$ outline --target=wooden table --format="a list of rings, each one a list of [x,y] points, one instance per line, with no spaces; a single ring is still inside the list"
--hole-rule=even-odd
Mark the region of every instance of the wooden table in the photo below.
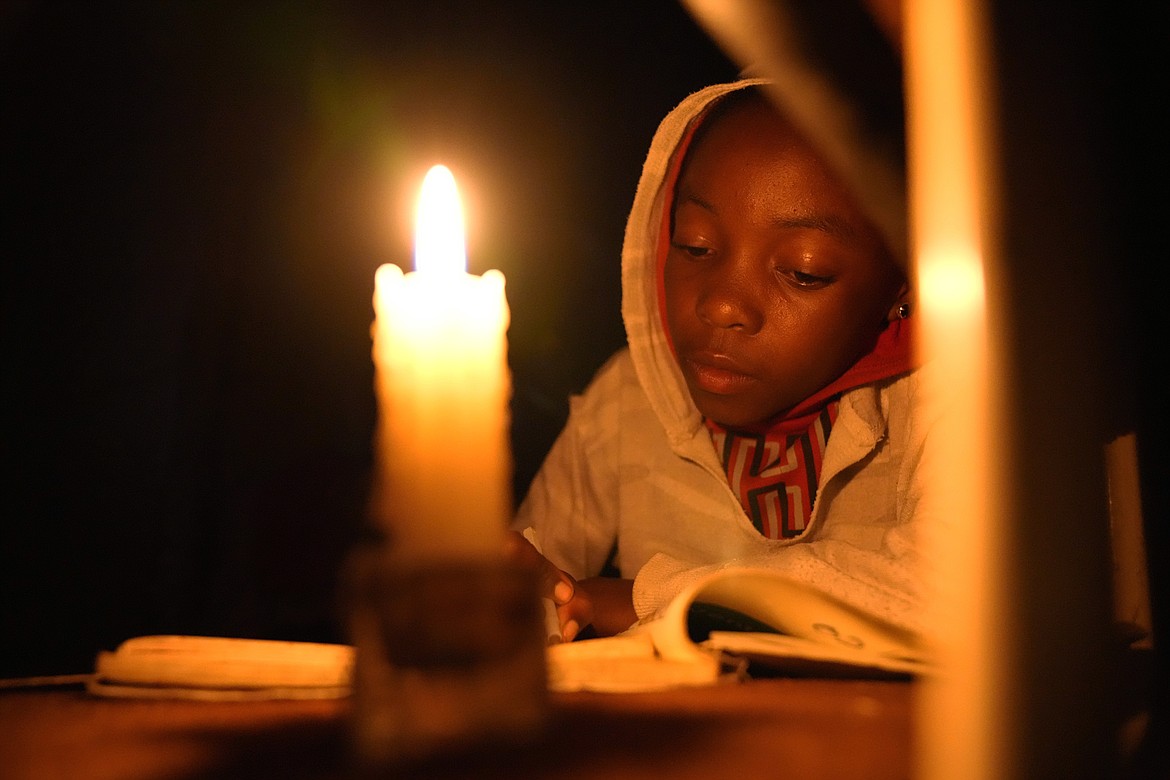
[[[911,775],[910,743],[913,684],[900,682],[771,679],[699,689],[624,695],[579,693],[554,695],[548,731],[529,745],[451,754],[426,764],[400,768],[389,776],[408,778],[607,778],[689,778],[746,780],[775,777],[824,778],[905,778]],[[0,777],[10,780],[65,778],[72,780],[144,780],[192,778],[309,779],[366,777],[348,761],[348,701],[217,703],[99,699],[76,688],[0,692]]]

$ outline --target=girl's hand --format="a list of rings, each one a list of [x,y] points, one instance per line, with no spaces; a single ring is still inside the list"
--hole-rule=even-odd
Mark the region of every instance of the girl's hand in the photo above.
[[[556,606],[562,641],[571,642],[580,632],[582,628],[593,622],[593,606],[588,594],[579,589],[574,578],[557,567],[540,553],[520,533],[509,531],[506,542],[506,555],[514,562],[537,573],[541,596],[551,599]]]
[[[609,636],[628,629],[637,619],[632,602],[632,580],[609,577],[592,577],[576,582],[576,600],[584,598],[590,603],[591,623],[598,636]]]

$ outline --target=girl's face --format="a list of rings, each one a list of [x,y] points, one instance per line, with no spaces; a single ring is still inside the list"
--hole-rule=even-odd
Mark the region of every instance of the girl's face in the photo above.
[[[811,149],[765,102],[752,100],[731,108],[697,141],[680,176],[674,204],[674,226],[664,276],[667,321],[679,364],[695,403],[704,416],[729,427],[749,427],[771,420],[834,380],[871,348],[904,290],[904,277],[887,252],[881,239],[849,195]]]

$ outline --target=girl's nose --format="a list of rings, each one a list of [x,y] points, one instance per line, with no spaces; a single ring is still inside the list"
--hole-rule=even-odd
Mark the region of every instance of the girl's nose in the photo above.
[[[752,335],[759,331],[763,322],[763,312],[747,288],[746,280],[724,279],[711,278],[697,301],[696,313],[703,322],[714,328],[729,329]]]

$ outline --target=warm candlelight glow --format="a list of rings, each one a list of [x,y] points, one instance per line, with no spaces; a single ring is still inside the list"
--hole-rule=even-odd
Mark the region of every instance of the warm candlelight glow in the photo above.
[[[429,274],[450,274],[465,273],[467,268],[463,214],[458,192],[453,174],[445,165],[435,165],[426,174],[420,191],[415,224],[415,270]]]
[[[506,337],[509,316],[502,273],[490,270],[481,276],[467,274],[462,217],[454,178],[447,168],[435,165],[424,180],[417,213],[416,272],[404,273],[396,265],[384,265],[376,271],[374,349],[379,420],[377,438],[378,479],[373,510],[400,556],[415,559],[484,557],[499,554],[511,509],[511,464],[508,406],[510,391]]]
[[[984,304],[984,276],[980,258],[973,248],[954,247],[950,249],[922,249],[919,268],[918,287],[921,306],[931,308],[934,316],[944,316],[953,322],[961,311],[970,316],[981,312]]]
[[[929,538],[933,600],[926,620],[940,665],[946,673],[921,685],[918,706],[917,776],[926,780],[958,778],[973,780],[1001,776],[1011,762],[1013,670],[1005,653],[1010,628],[1010,584],[1004,560],[1006,434],[1001,394],[1006,382],[996,338],[998,323],[988,314],[988,287],[998,263],[990,233],[987,120],[983,64],[982,3],[967,0],[912,0],[905,6],[909,155],[912,224],[921,319],[920,345],[929,362],[925,380],[929,401],[923,410],[933,422],[926,497],[941,528]]]

